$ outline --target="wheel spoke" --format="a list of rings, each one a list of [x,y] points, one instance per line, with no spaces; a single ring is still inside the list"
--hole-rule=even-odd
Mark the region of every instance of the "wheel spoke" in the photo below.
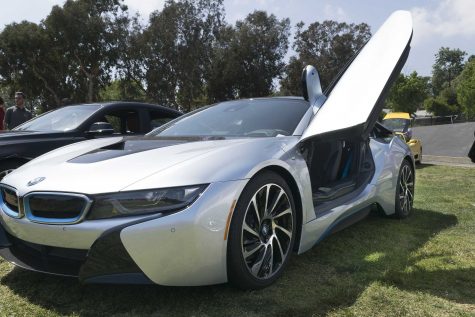
[[[259,240],[259,242],[256,247],[250,250],[244,250],[244,259],[250,258],[249,257],[257,252],[257,251],[261,250],[264,245]]]
[[[280,190],[277,197],[274,202],[270,210],[269,211],[269,215],[273,216],[272,215],[273,213],[278,204],[278,202],[279,202],[281,198],[285,193],[281,188]]]
[[[250,233],[258,238],[259,238],[259,234],[244,221],[243,226],[243,230],[244,230]]]
[[[274,216],[273,219],[279,218],[287,214],[291,214],[291,209],[289,208],[281,212],[277,215]]]
[[[279,239],[277,235],[275,235],[274,238],[276,240],[278,248],[280,253],[281,261],[283,261],[284,257],[284,253]]]
[[[266,184],[265,195],[265,203],[263,211],[263,216],[265,217],[268,213],[268,204],[270,189],[271,185],[269,183],[267,186]]]
[[[292,235],[291,232],[284,228],[278,225],[275,225],[275,229],[278,229],[287,235],[289,239],[290,239]]]
[[[268,268],[267,273],[267,275],[271,275],[273,272],[274,255],[273,246],[272,240],[271,239],[268,249],[270,254],[267,261],[266,266]]]
[[[262,267],[265,257],[265,256],[267,252],[267,246],[265,246],[265,250],[263,253],[262,258],[254,263],[251,268],[251,272],[252,272],[254,276],[258,276],[259,273]]]
[[[252,199],[252,204],[255,211],[255,214],[257,219],[257,223],[260,223],[260,216],[258,208],[256,198],[256,194]]]

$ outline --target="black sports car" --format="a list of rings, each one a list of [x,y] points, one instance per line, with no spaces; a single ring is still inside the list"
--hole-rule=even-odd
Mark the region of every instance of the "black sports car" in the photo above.
[[[23,124],[8,132],[0,133],[0,179],[13,170],[34,158],[59,147],[88,139],[120,135],[140,135],[146,133],[168,121],[182,115],[179,111],[157,105],[132,102],[112,102],[108,103],[86,104],[69,106],[50,111]]]

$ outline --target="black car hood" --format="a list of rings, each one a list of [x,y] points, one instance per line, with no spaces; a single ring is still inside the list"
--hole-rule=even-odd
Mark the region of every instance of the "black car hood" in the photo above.
[[[221,140],[225,138],[218,138],[214,137],[210,138],[200,137],[162,137],[142,136],[140,137],[124,137],[120,141],[110,145],[102,147],[76,157],[68,161],[70,163],[93,163],[115,158],[164,147],[172,146],[184,143],[211,140]]]

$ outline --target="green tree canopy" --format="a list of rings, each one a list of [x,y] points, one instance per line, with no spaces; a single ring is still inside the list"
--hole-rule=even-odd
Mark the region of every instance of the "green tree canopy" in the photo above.
[[[282,94],[301,95],[301,87],[295,83],[300,83],[300,78],[302,70],[301,66],[312,64],[318,69],[323,87],[326,88],[332,80],[358,50],[368,41],[371,36],[370,28],[366,23],[356,24],[339,23],[334,21],[315,22],[309,25],[307,29],[304,29],[304,23],[300,22],[297,26],[297,31],[295,37],[294,48],[298,54],[296,58],[291,58],[286,68],[286,75],[281,82]]]
[[[50,37],[49,45],[60,55],[59,59],[68,63],[65,81],[70,83],[74,90],[72,98],[77,101],[90,102],[97,100],[100,89],[108,84],[111,79],[112,67],[116,65],[119,57],[119,39],[125,31],[120,29],[125,24],[121,21],[129,19],[126,14],[127,7],[122,4],[122,0],[102,0],[98,1],[88,0],[67,0],[62,7],[54,6],[51,12],[43,22],[44,26]]]
[[[424,101],[429,95],[429,78],[420,76],[415,71],[406,77],[404,74],[400,74],[390,91],[387,101],[388,106],[395,112],[407,112],[412,114],[416,112],[418,108],[422,106]]]
[[[229,26],[220,30],[222,42],[214,50],[214,59],[209,77],[208,88],[209,99],[213,101],[236,98],[268,96],[272,93],[273,85],[273,79],[281,75],[284,69],[285,64],[283,60],[288,48],[288,37],[290,33],[290,23],[289,19],[278,20],[274,14],[269,15],[263,11],[255,11],[241,21],[237,21],[234,28]]]
[[[435,56],[435,62],[433,66],[432,73],[432,77],[431,84],[432,82],[433,92],[434,96],[438,96],[444,88],[449,87],[454,87],[453,82],[456,77],[462,72],[464,64],[464,59],[467,53],[458,49],[451,49],[447,47],[441,47],[438,52]]]
[[[456,90],[457,94],[457,98],[461,106],[463,111],[470,117],[475,117],[475,58],[471,58],[466,64],[463,71],[457,79],[457,85]]]

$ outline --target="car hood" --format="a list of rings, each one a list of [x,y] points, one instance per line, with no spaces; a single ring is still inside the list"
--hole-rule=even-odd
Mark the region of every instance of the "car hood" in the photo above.
[[[65,132],[59,131],[18,131],[13,130],[9,131],[4,131],[0,132],[0,145],[7,143],[21,141],[28,139],[37,139],[45,137],[60,136],[72,131]]]
[[[148,188],[157,188],[242,179],[256,163],[282,154],[282,138],[265,138],[217,139],[195,138],[123,137],[94,140],[77,143],[50,152],[24,165],[5,177],[1,182],[16,188],[20,195],[33,191],[61,191],[91,194]],[[45,178],[40,182],[28,187],[28,182],[40,178]]]

